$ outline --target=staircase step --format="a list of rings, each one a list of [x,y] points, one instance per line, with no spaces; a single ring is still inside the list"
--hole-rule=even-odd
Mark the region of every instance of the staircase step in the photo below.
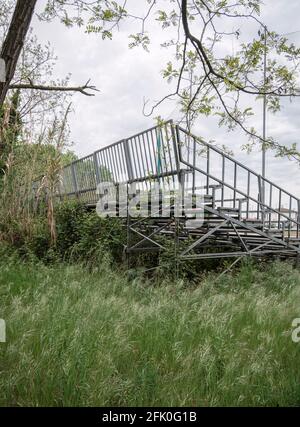
[[[218,207],[217,210],[221,212],[230,212],[228,213],[235,212],[239,212],[239,208],[234,208],[222,207]]]

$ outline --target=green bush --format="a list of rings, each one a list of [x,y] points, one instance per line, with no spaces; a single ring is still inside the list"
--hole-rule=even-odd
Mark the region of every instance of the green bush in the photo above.
[[[111,218],[100,218],[95,211],[89,210],[82,205],[75,202],[58,205],[56,220],[57,224],[57,248],[62,258],[74,261],[79,260],[90,265],[96,264],[102,260],[108,260],[111,262],[121,263],[125,241],[125,231],[120,220]]]
[[[45,220],[41,217],[35,219],[35,222],[31,236],[25,238],[24,245],[20,248],[19,252],[25,256],[31,254],[37,258],[37,259],[46,261],[48,252],[50,249],[50,238],[49,234],[48,227]]]
[[[105,261],[111,263],[121,263],[124,251],[126,231],[123,226],[120,220],[111,218],[104,219],[99,217],[94,210],[90,210],[83,205],[75,201],[62,203],[56,206],[55,213],[57,233],[57,241],[56,246],[51,246],[49,231],[45,211],[39,212],[31,219],[30,228],[30,232],[16,221],[9,223],[11,224],[0,223],[0,232],[9,238],[1,239],[25,260],[40,260],[48,264],[62,260],[74,262],[79,261],[93,267],[93,266]],[[8,237],[12,235],[14,239]]]
[[[70,202],[65,202],[57,205],[55,212],[56,219],[57,233],[57,249],[62,257],[63,257],[71,250],[74,245],[80,238],[80,225],[82,222],[82,220],[87,211],[84,205],[74,201]]]

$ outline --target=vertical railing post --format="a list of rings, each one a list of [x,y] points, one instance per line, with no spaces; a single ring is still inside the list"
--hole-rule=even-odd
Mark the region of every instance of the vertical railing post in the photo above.
[[[223,208],[224,204],[224,198],[225,194],[224,190],[225,174],[225,157],[226,156],[222,155],[222,182],[221,199],[221,205]]]
[[[132,161],[128,144],[128,140],[123,140],[124,151],[125,155],[125,159],[128,175],[128,180],[131,181],[134,179],[133,172]]]
[[[233,208],[236,208],[236,197],[237,181],[237,165],[238,164],[234,163],[234,184],[233,201]]]
[[[278,228],[280,229],[281,216],[280,212],[281,214],[281,210],[282,196],[282,192],[280,188],[279,193],[279,202],[278,213],[279,211],[278,218]],[[284,228],[284,223],[282,223],[282,228]]]
[[[185,171],[183,170],[179,172],[180,191],[177,200],[176,204],[177,204],[176,208],[177,212],[177,214],[179,218],[185,215],[184,206],[185,208]]]
[[[98,158],[97,153],[98,152],[94,152],[93,155],[93,160],[95,176],[96,182],[95,197],[95,201],[97,204],[97,188],[101,181],[99,166]]]
[[[291,223],[292,215],[292,199],[290,195],[289,202],[289,214],[288,231],[288,236],[289,240],[291,238],[291,234],[292,222]]]
[[[269,205],[270,209],[269,216],[269,227],[271,230],[272,224],[272,211],[273,195],[273,186],[274,185],[270,184],[270,188]]]
[[[249,200],[251,188],[250,189],[251,185],[251,176],[249,171],[248,170],[247,179],[247,206],[246,219],[250,218],[249,217],[250,204],[250,200]]]
[[[181,158],[180,139],[179,128],[177,124],[175,128],[176,130],[175,132],[173,123],[171,123],[172,129],[172,134],[174,151],[176,167],[177,171],[178,178],[179,177],[180,171],[180,162]]]
[[[96,187],[101,181],[100,172],[99,168],[99,164],[97,154],[97,152],[94,152],[93,155],[93,159],[95,172],[96,182]]]
[[[207,195],[209,195],[209,188],[210,180],[209,176],[210,172],[210,149],[207,145],[207,174],[206,183],[207,191]]]
[[[264,227],[264,218],[262,204],[262,190],[261,177],[259,174],[258,179],[258,205],[257,214],[257,218],[258,220],[261,212],[261,219]]]
[[[196,182],[196,173],[195,169],[196,163],[196,139],[193,137],[193,169],[193,178],[192,185],[193,189],[192,190],[192,194],[196,193],[195,192]]]
[[[74,163],[71,164],[71,169],[73,184],[76,196],[78,199],[79,195],[78,183],[77,181],[76,172]]]
[[[182,158],[181,148],[180,143],[180,136],[179,127],[177,124],[174,131],[173,123],[172,125],[172,129],[173,143],[175,159],[177,173],[178,187],[178,193],[179,197],[181,197],[181,195],[179,195],[179,192],[181,188],[181,168],[180,166]],[[178,204],[178,196],[177,198],[175,193],[174,202]],[[174,206],[174,212],[176,212],[176,206]]]

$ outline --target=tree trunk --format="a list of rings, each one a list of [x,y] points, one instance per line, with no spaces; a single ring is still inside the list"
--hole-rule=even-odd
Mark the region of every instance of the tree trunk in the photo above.
[[[13,79],[17,64],[31,21],[37,0],[18,0],[14,12],[9,29],[3,44],[0,56],[5,62],[6,66],[6,82],[0,82],[0,109],[3,104],[12,79]]]

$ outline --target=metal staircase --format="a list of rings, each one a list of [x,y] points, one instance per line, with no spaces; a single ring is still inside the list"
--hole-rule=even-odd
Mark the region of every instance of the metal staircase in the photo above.
[[[300,200],[276,184],[263,177],[239,162],[225,152],[195,136],[170,121],[126,139],[119,141],[65,167],[62,172],[60,188],[57,195],[59,199],[77,199],[94,208],[98,199],[96,188],[98,184],[110,181],[119,192],[120,186],[127,186],[134,183],[136,187],[135,194],[148,194],[147,204],[150,211],[148,217],[139,217],[138,208],[135,216],[125,214],[119,203],[117,207],[117,214],[127,227],[127,253],[165,250],[165,242],[171,239],[176,243],[176,255],[181,259],[198,259],[253,256],[258,257],[274,256],[283,258],[300,256]],[[170,195],[170,214],[166,215],[161,200],[155,213],[150,214],[151,205],[150,191],[155,183]],[[201,201],[200,205],[197,201],[187,208],[178,209],[175,202],[188,197],[192,200],[197,199],[197,195]],[[201,220],[190,218],[201,211]]]

